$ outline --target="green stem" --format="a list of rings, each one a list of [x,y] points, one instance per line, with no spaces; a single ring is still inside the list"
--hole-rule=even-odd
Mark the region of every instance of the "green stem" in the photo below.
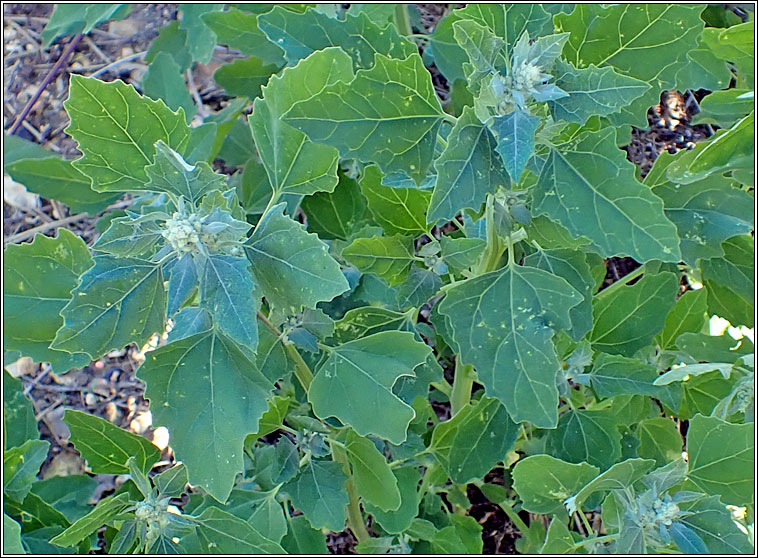
[[[634,279],[640,276],[644,273],[645,266],[643,265],[626,275],[621,278],[608,287],[598,293],[595,297],[597,298],[607,296],[611,293],[614,292]]]
[[[429,489],[431,478],[433,472],[437,466],[436,461],[426,468],[418,494],[418,503],[420,504]]]
[[[528,526],[524,522],[513,509],[511,504],[508,501],[505,500],[498,502],[498,506],[504,511],[514,525],[520,532],[526,536],[528,536],[529,530]]]
[[[485,212],[486,240],[487,244],[486,247],[476,271],[476,276],[495,270],[503,253],[505,246],[497,233],[494,216],[494,198],[489,194],[487,198]]]
[[[450,396],[451,412],[451,416],[455,416],[459,411],[469,403],[474,380],[474,367],[471,365],[466,365],[462,364],[460,358],[456,357],[455,372],[452,390]]]
[[[394,22],[397,29],[398,33],[404,36],[408,36],[413,34],[411,22],[407,4],[396,4],[394,11]]]
[[[276,334],[291,358],[295,361],[295,375],[305,392],[307,393],[310,385],[313,379],[313,374],[309,367],[297,350],[295,346],[285,341],[280,332],[268,319],[261,311],[257,312],[258,317],[272,332]]]
[[[581,509],[577,509],[576,511],[580,518],[587,532],[588,537],[589,536],[594,534],[594,531],[589,521],[584,513]]]
[[[360,506],[357,488],[350,474],[350,470],[345,450],[341,447],[337,445],[332,445],[332,457],[334,461],[343,464],[343,469],[348,476],[346,487],[349,499],[347,507],[347,522],[348,526],[355,536],[359,543],[372,538],[366,527]]]
[[[443,115],[443,119],[454,127],[457,123],[458,119],[450,114],[444,113]]]
[[[575,543],[574,546],[575,549],[591,544],[596,543],[600,543],[611,542],[618,538],[619,534],[612,534],[603,536],[584,539]]]

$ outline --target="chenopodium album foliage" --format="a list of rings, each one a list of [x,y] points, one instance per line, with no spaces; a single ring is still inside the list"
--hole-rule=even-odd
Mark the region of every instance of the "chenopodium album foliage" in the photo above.
[[[323,531],[351,529],[364,552],[480,553],[482,527],[469,515],[465,484],[475,483],[522,531],[516,547],[523,552],[623,552],[746,553],[752,551],[754,370],[752,341],[708,333],[710,315],[753,328],[753,106],[734,102],[730,79],[752,97],[753,22],[720,25],[703,5],[472,5],[451,11],[429,36],[410,35],[407,6],[353,5],[347,12],[300,6],[183,6],[181,23],[164,28],[150,49],[142,96],[130,85],[73,75],[66,107],[81,156],[72,164],[9,141],[9,173],[23,181],[29,164],[63,165],[69,173],[61,201],[99,211],[125,192],[135,196],[128,210],[103,214],[92,250],[68,231],[5,249],[5,351],[49,363],[58,374],[127,345],[167,334],[138,370],[155,424],[167,426],[178,465],[148,479],[159,453],[143,440],[86,413],[66,412],[72,440],[94,473],[131,474],[131,482],[91,510],[61,513],[35,476],[48,448],[34,428],[6,444],[6,530],[28,549],[41,548],[40,528],[59,547],[87,549],[94,532],[104,524],[109,552],[326,552]],[[713,89],[699,117],[719,130],[689,152],[661,155],[643,180],[621,149],[664,89]],[[220,67],[214,78],[234,98],[218,113],[186,124],[195,109],[181,79],[182,67],[209,60],[217,41],[248,56]],[[609,257],[631,257],[642,266],[601,291]],[[441,103],[428,68],[433,62],[451,86],[450,98]],[[6,401],[23,420],[24,398],[6,377]],[[35,505],[59,514],[57,523],[34,523],[27,512]],[[483,479],[497,465],[505,468],[504,486]],[[433,409],[449,401],[451,418],[442,421]],[[169,503],[193,486],[182,511]],[[210,164],[219,159],[236,172],[220,175]],[[548,518],[526,524],[519,510]]]

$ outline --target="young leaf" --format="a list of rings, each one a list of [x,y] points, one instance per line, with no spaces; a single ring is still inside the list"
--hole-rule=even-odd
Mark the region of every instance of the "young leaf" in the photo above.
[[[634,178],[632,164],[626,160],[623,152],[617,148],[613,128],[600,131],[584,133],[566,152],[551,149],[534,189],[534,215],[546,214],[564,225],[574,237],[587,236],[604,256],[628,255],[640,262],[656,259],[667,262],[678,262],[681,258],[676,227],[663,215],[663,202]]]
[[[455,484],[465,484],[475,479],[481,478],[499,462],[505,459],[505,455],[512,447],[518,433],[518,427],[510,418],[507,412],[497,399],[484,397],[474,404],[465,406],[450,420],[439,424],[434,430],[430,447],[431,452],[446,471]]]
[[[480,123],[471,108],[465,107],[447,139],[447,146],[434,163],[437,174],[434,190],[429,206],[427,221],[431,223],[453,219],[458,212],[465,208],[469,208],[478,211],[485,200],[486,194],[495,192],[499,186],[508,186],[508,178],[501,160],[495,150],[496,142],[490,130]]]
[[[573,554],[576,548],[575,542],[569,530],[563,522],[554,516],[548,528],[545,541],[539,552],[541,554]]]
[[[202,485],[216,500],[225,501],[233,486],[235,474],[243,470],[243,444],[246,434],[257,430],[260,418],[268,408],[268,401],[273,385],[257,369],[255,363],[229,338],[215,330],[208,330],[173,342],[148,354],[145,362],[138,370],[137,376],[146,383],[145,395],[150,401],[155,423],[167,426],[171,437],[171,444],[177,456],[187,467],[190,483]]]
[[[606,296],[596,296],[593,303],[594,327],[590,335],[590,340],[594,349],[609,353],[632,357],[636,351],[650,344],[654,336],[663,329],[667,313],[675,305],[675,297],[678,290],[678,277],[672,273],[665,272],[655,275],[645,274],[641,280],[631,286],[625,286]]]
[[[564,502],[568,512],[572,515],[593,493],[613,490],[622,490],[631,486],[645,475],[655,464],[654,460],[638,459],[628,459],[615,465],[590,481],[585,485],[573,496]]]
[[[60,228],[55,239],[37,234],[32,243],[6,246],[4,253],[5,264],[3,268],[4,334],[3,338],[5,351],[16,350],[38,362],[49,362],[55,372],[60,373],[88,364],[90,357],[82,353],[80,347],[74,347],[70,353],[49,348],[63,322],[59,314],[71,297],[71,290],[75,288],[80,277],[92,264],[92,259],[84,242],[67,229]]]
[[[342,465],[332,461],[311,459],[297,477],[282,487],[282,491],[289,495],[295,508],[302,510],[311,525],[317,529],[325,528],[337,532],[341,531],[345,526],[346,514],[345,508],[348,503],[348,495],[345,485],[347,478],[342,469]]]
[[[343,159],[357,159],[366,163],[375,162],[386,175],[396,170],[406,171],[419,185],[425,177],[432,159],[438,131],[444,115],[429,76],[420,57],[414,53],[404,60],[392,59],[377,53],[375,65],[370,70],[359,70],[351,82],[339,81],[323,88],[309,99],[297,103],[284,114],[284,121],[303,132],[313,141],[336,147]]]
[[[150,180],[143,187],[139,188],[156,192],[165,192],[182,197],[196,204],[206,193],[224,189],[225,177],[214,172],[206,162],[200,162],[195,165],[189,165],[181,155],[161,140],[155,143],[155,162],[144,169]]]
[[[255,351],[258,343],[258,334],[256,313],[260,306],[260,296],[252,279],[249,269],[250,263],[248,258],[214,254],[206,258],[200,280],[201,305],[209,310],[217,327],[239,344],[251,351]]]
[[[178,464],[154,476],[152,480],[161,497],[180,497],[185,491],[188,481],[188,477],[186,467],[182,464]]]
[[[85,516],[78,520],[64,531],[51,539],[50,543],[64,547],[74,546],[95,532],[125,510],[130,504],[130,495],[126,492],[101,499],[93,510]]]
[[[344,19],[330,17],[313,9],[309,9],[302,13],[295,13],[283,6],[275,6],[273,10],[258,17],[258,24],[271,41],[284,49],[287,62],[293,64],[315,52],[335,46],[339,46],[352,57],[356,68],[368,68],[373,65],[375,52],[393,58],[404,59],[417,51],[415,44],[400,36],[393,25],[383,29],[376,25],[366,14],[349,15]]]
[[[497,150],[505,166],[507,172],[514,184],[518,184],[529,159],[533,156],[535,145],[535,133],[541,119],[521,110],[517,109],[504,116],[497,116],[493,118],[490,127],[497,141]]]
[[[438,275],[432,271],[414,266],[411,270],[406,280],[397,287],[398,303],[399,308],[403,310],[412,307],[419,308],[433,296],[437,293],[442,285],[442,281]]]
[[[20,446],[4,451],[3,470],[3,486],[5,495],[18,502],[23,502],[37,476],[40,468],[46,459],[50,443],[42,440],[29,439]]]
[[[688,484],[693,487],[708,494],[720,495],[726,503],[739,506],[752,504],[754,499],[754,424],[732,424],[715,417],[697,415],[691,419],[687,434],[688,470]]]
[[[539,427],[552,428],[557,424],[557,391],[555,377],[560,367],[552,342],[553,328],[570,328],[569,310],[581,302],[582,296],[563,279],[540,269],[523,267],[510,264],[505,268],[459,283],[449,289],[438,310],[447,318],[452,328],[453,337],[463,361],[474,365],[488,395],[499,399],[505,406],[514,421],[528,420]]]
[[[374,443],[350,430],[345,443],[348,459],[352,467],[352,474],[357,489],[363,500],[385,511],[397,511],[401,504],[401,494],[398,488],[398,482],[388,464],[385,457],[376,447]]]
[[[308,398],[316,415],[322,418],[334,416],[361,435],[374,434],[399,445],[405,440],[408,425],[415,415],[414,410],[392,393],[392,388],[400,376],[414,376],[413,368],[424,362],[431,351],[430,347],[416,340],[412,332],[385,331],[342,344],[330,350],[329,357],[317,372],[309,389]]]
[[[305,134],[282,120],[282,115],[297,103],[308,99],[336,83],[352,80],[353,74],[351,59],[337,47],[315,53],[295,66],[288,68],[279,76],[273,76],[263,90],[263,99],[256,99],[249,121],[253,136],[276,199],[284,192],[308,194],[320,191],[332,192],[338,183],[337,172],[338,153],[334,147],[313,143]]]
[[[119,349],[133,341],[143,345],[152,334],[163,330],[166,305],[162,268],[151,262],[130,258],[118,258],[110,256],[95,256],[95,265],[82,276],[79,284],[73,292],[73,297],[60,312],[65,321],[51,345],[52,349],[86,353],[93,361],[112,349]]]
[[[548,514],[559,513],[562,509],[564,500],[575,493],[598,475],[599,469],[587,463],[573,464],[555,458],[545,454],[540,454],[527,457],[516,464],[512,472],[514,488],[521,499],[523,508],[532,513],[541,513]]]
[[[306,232],[301,224],[284,215],[285,203],[280,203],[269,210],[258,223],[251,237],[244,245],[244,249],[253,266],[253,272],[263,294],[268,302],[280,308],[301,307],[314,308],[318,302],[330,300],[348,290],[349,286],[337,262],[329,255],[327,246],[314,234]]]
[[[162,101],[154,101],[139,95],[131,85],[127,85],[118,80],[109,83],[76,75],[71,78],[69,99],[63,104],[72,122],[65,131],[77,141],[77,147],[84,155],[73,163],[76,168],[91,179],[92,188],[99,192],[122,192],[143,189],[148,180],[145,167],[153,163],[156,141],[161,140],[182,155],[189,141],[190,131],[184,120],[183,111],[174,114]]]
[[[576,68],[570,63],[558,60],[553,71],[555,76],[554,81],[557,86],[568,93],[568,97],[547,101],[554,119],[577,123],[583,126],[592,115],[606,116],[628,105],[652,87],[648,83],[626,75],[619,74],[610,66],[599,68],[591,64],[586,68]]]
[[[126,462],[131,457],[135,458],[137,466],[142,472],[147,473],[155,462],[160,458],[160,450],[145,438],[122,429],[103,419],[83,412],[67,409],[64,415],[64,421],[71,431],[71,441],[82,456],[87,462],[91,471],[100,474],[125,474],[129,472]]]
[[[363,273],[371,273],[385,280],[392,286],[402,282],[406,279],[415,259],[411,237],[396,235],[388,237],[357,238],[342,251],[342,255],[346,260],[354,265]]]
[[[382,174],[376,166],[372,165],[366,168],[360,180],[360,186],[375,223],[379,224],[388,235],[417,234],[427,232],[426,220],[426,212],[429,205],[430,192],[412,188],[400,188],[390,187],[382,184]]]

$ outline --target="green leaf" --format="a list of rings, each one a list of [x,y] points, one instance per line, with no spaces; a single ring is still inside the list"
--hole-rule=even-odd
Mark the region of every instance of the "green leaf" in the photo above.
[[[465,484],[473,480],[481,478],[499,462],[503,461],[507,452],[511,450],[518,433],[518,426],[510,418],[507,412],[497,399],[485,397],[472,405],[465,406],[451,419],[436,426],[433,432],[430,448],[432,453],[448,474],[455,484]]]
[[[313,407],[314,414],[321,418],[334,416],[361,435],[375,434],[397,445],[405,441],[407,427],[415,415],[413,409],[392,393],[392,388],[400,376],[415,376],[413,369],[427,359],[432,349],[416,340],[412,332],[385,331],[342,344],[330,350],[328,358],[317,372],[309,389],[308,398]]]
[[[21,526],[4,512],[3,537],[3,554],[25,554],[26,552],[21,541]]]
[[[478,211],[486,198],[486,194],[495,192],[498,187],[508,185],[507,176],[501,160],[495,151],[496,142],[491,132],[478,121],[471,108],[465,107],[447,139],[448,143],[441,155],[434,163],[437,174],[434,190],[429,206],[427,221],[431,223],[453,219],[460,210],[468,208]]]
[[[606,116],[626,106],[650,89],[650,85],[645,82],[626,75],[619,74],[610,66],[599,68],[592,64],[585,68],[576,68],[571,64],[558,59],[553,71],[555,85],[567,92],[569,96],[547,102],[554,119],[584,125],[591,116]]]
[[[754,20],[722,29],[705,28],[702,37],[702,41],[716,57],[733,63],[736,69],[737,78],[737,86],[741,88],[753,87],[755,74],[754,63]]]
[[[595,283],[590,271],[586,256],[579,251],[567,249],[555,249],[551,250],[540,250],[524,258],[524,265],[541,269],[563,278],[578,291],[583,295],[583,301],[569,310],[571,326],[567,332],[571,338],[578,341],[582,339],[586,333],[592,329],[592,294],[595,287]]]
[[[413,251],[413,238],[405,236],[396,235],[389,237],[356,238],[350,245],[343,249],[342,255],[346,260],[354,265],[363,273],[371,273],[385,280],[391,285],[395,285],[404,281],[408,275],[415,259]]]
[[[681,350],[698,361],[734,363],[744,355],[753,353],[754,349],[753,343],[747,338],[736,340],[729,335],[715,336],[705,333],[684,333],[676,338],[676,346]]]
[[[325,87],[309,99],[297,103],[283,115],[285,121],[305,133],[313,141],[330,145],[338,149],[342,159],[357,159],[365,163],[376,162],[385,174],[400,170],[404,171],[419,184],[424,180],[433,156],[438,131],[444,115],[430,77],[419,55],[414,54],[403,60],[392,59],[377,53],[375,65],[370,70],[359,70],[351,82],[339,81]]]
[[[165,230],[156,219],[149,215],[143,216],[130,212],[126,216],[110,220],[110,225],[94,244],[92,248],[96,252],[118,256],[144,258],[148,259],[154,256],[158,243],[164,240],[162,234]]]
[[[92,511],[77,521],[64,531],[51,539],[50,543],[64,547],[74,546],[89,536],[118,515],[130,505],[130,497],[128,493],[123,493],[101,499]]]
[[[711,47],[703,41],[702,35],[696,47],[688,51],[687,55],[688,63],[679,68],[676,77],[677,89],[681,91],[688,89],[695,90],[703,88],[713,92],[728,88],[732,75],[728,66],[724,60],[719,58]],[[753,106],[751,102],[751,107],[743,112],[740,117],[747,113]],[[704,30],[704,35],[716,29]]]
[[[498,116],[493,119],[490,128],[493,132],[497,141],[496,149],[500,156],[510,177],[514,183],[518,184],[528,161],[534,155],[535,139],[535,133],[540,122],[540,118],[518,109],[504,116]]]
[[[563,508],[563,501],[575,493],[598,475],[600,469],[586,463],[574,464],[544,454],[530,456],[517,462],[512,472],[513,486],[522,501],[522,507],[532,513],[552,514],[561,512]]]
[[[585,501],[593,494],[597,492],[606,492],[610,490],[621,490],[630,487],[655,466],[654,460],[638,459],[628,459],[617,463],[582,487],[575,495],[565,501],[565,505],[569,514],[573,514],[575,510],[580,508]]]
[[[50,443],[42,440],[30,439],[19,446],[4,451],[4,462],[3,483],[5,495],[18,502],[22,502],[30,490],[42,465],[46,460]]]
[[[322,554],[330,554],[326,545],[324,534],[319,530],[312,528],[304,515],[287,518],[288,524],[288,534],[281,540],[281,545],[289,554],[305,554],[309,555]]]
[[[549,525],[545,541],[539,552],[541,554],[573,554],[576,548],[574,539],[565,524],[559,519],[554,517]]]
[[[176,111],[181,107],[184,111],[186,120],[190,122],[197,109],[188,90],[180,67],[169,52],[160,52],[150,64],[141,81],[143,94],[155,100],[162,100],[172,110]]]
[[[656,334],[663,330],[667,313],[674,305],[679,286],[678,276],[668,272],[664,272],[654,275],[646,274],[632,286],[626,285],[605,296],[596,296],[593,303],[594,327],[590,335],[590,340],[594,349],[604,352],[632,357],[636,351],[649,345]]]
[[[67,409],[64,415],[64,421],[71,431],[71,441],[82,456],[87,462],[91,471],[100,474],[125,474],[129,472],[126,462],[131,456],[135,457],[136,463],[142,472],[147,473],[155,462],[160,458],[160,450],[145,438],[122,429],[103,419],[83,412]]]
[[[159,53],[164,52],[169,53],[180,68],[181,72],[186,71],[192,63],[192,59],[187,46],[187,32],[179,27],[180,23],[177,19],[158,29],[158,36],[151,43],[147,53],[144,58],[145,62],[149,64],[153,62]]]
[[[638,424],[635,434],[640,441],[637,451],[638,457],[654,459],[656,463],[656,467],[660,467],[681,457],[683,441],[675,422],[667,418],[657,417],[642,421]]]
[[[187,44],[193,61],[198,61],[204,64],[208,64],[212,58],[214,49],[217,39],[216,35],[206,24],[203,18],[206,13],[221,11],[224,5],[214,4],[180,4],[178,6],[182,13],[180,28],[187,31]]]
[[[258,334],[256,313],[260,306],[260,297],[249,271],[250,262],[247,258],[215,254],[206,257],[201,275],[200,297],[202,306],[209,310],[217,327],[235,341],[250,351],[255,351],[258,343]]]
[[[406,280],[397,287],[398,304],[401,309],[411,308],[409,307],[419,308],[439,291],[442,284],[440,277],[432,271],[414,266],[411,270]]]
[[[753,199],[748,193],[729,184],[729,180],[719,175],[712,175],[702,181],[686,185],[667,184],[656,186],[652,191],[664,201],[664,213],[677,227],[681,240],[682,257],[689,265],[694,266],[698,258],[709,258],[722,256],[721,242],[733,236],[750,233],[754,226],[752,209]]]
[[[32,532],[42,528],[55,526],[59,527],[61,531],[71,525],[67,517],[38,495],[32,492],[28,493],[21,506],[9,499],[5,503],[6,512],[10,513],[14,518],[18,518],[21,522],[23,531],[26,533]]]
[[[87,34],[99,23],[112,19],[117,20],[127,17],[131,10],[131,6],[122,4],[62,4],[56,6],[40,36],[42,47],[46,49],[59,37],[63,35],[73,35],[79,33]]]
[[[90,186],[90,179],[75,168],[70,161],[63,160],[43,148],[33,150],[31,146],[40,147],[38,145],[15,136],[4,136],[5,148],[5,171],[16,181],[24,185],[28,191],[36,193],[44,198],[57,200],[65,204],[75,213],[84,212],[94,215],[118,199],[119,195],[96,193]]]
[[[276,497],[278,490],[265,491],[242,489],[234,489],[225,505],[221,506],[218,502],[207,497],[201,506],[192,511],[195,516],[202,514],[209,508],[215,508],[227,512],[251,525],[260,534],[278,544],[286,533],[287,529],[286,521],[282,507]]]
[[[188,165],[181,155],[167,145],[160,139],[155,145],[155,162],[144,169],[149,179],[140,189],[158,192],[165,192],[182,197],[196,204],[206,193],[224,189],[225,176],[215,173],[207,163],[201,161],[195,165]]]
[[[690,513],[678,520],[694,531],[706,545],[711,554],[751,554],[754,550],[754,544],[733,519],[730,512],[717,496],[711,496],[688,502],[684,502],[679,504],[681,510]]]
[[[350,14],[343,20],[328,16],[310,8],[303,13],[295,13],[282,6],[276,6],[273,10],[258,17],[259,26],[266,34],[272,42],[278,44],[285,52],[287,63],[294,64],[313,53],[330,47],[338,46],[351,56],[357,68],[368,68],[374,64],[374,55],[378,53],[394,58],[404,59],[417,51],[415,45],[399,35],[394,26],[390,26],[383,29],[375,24],[366,13]]]
[[[617,427],[617,421],[615,417],[604,411],[573,410],[561,416],[556,429],[548,432],[546,438],[546,453],[569,462],[576,463],[586,462],[605,470],[612,466],[621,456],[621,435]]]
[[[486,244],[486,240],[477,238],[451,238],[447,236],[440,237],[441,254],[441,258],[448,266],[451,272],[459,274],[473,267],[479,259],[484,251]]]
[[[334,344],[343,343],[383,331],[394,330],[411,331],[412,318],[406,313],[402,313],[378,307],[365,306],[348,310],[340,320],[335,323],[335,330],[329,341]]]
[[[92,259],[84,241],[66,229],[60,228],[55,239],[38,234],[31,243],[6,246],[4,253],[3,282],[4,322],[3,339],[5,351],[16,350],[38,362],[49,362],[55,372],[62,373],[76,367],[86,366],[91,359],[81,352],[81,347],[74,347],[71,353],[49,348],[63,322],[59,314],[71,297],[71,291],[76,286],[80,276],[92,265]]]
[[[375,222],[380,225],[389,235],[402,234],[416,234],[428,232],[426,213],[429,204],[430,192],[412,188],[400,188],[390,187],[382,184],[383,175],[377,167],[373,165],[366,168],[360,180],[360,187]]]
[[[741,235],[722,242],[723,257],[701,260],[700,264],[703,282],[707,290],[708,308],[710,314],[715,314],[725,318],[735,325],[745,325],[753,328],[755,314],[754,305],[755,285],[753,280],[755,265],[755,253],[753,236]]]
[[[234,7],[230,7],[227,11],[206,13],[201,17],[207,26],[217,35],[217,41],[241,52],[247,55],[253,55],[261,59],[267,64],[273,64],[279,66],[284,65],[283,51],[278,45],[270,41],[264,33],[258,27],[258,14],[246,13]]]
[[[697,415],[691,419],[687,433],[688,471],[688,484],[698,490],[714,495],[720,495],[727,503],[740,506],[753,504],[754,498],[754,424],[732,424],[715,417]]]
[[[186,465],[191,484],[201,484],[216,500],[225,501],[233,487],[235,474],[243,470],[243,444],[246,434],[257,431],[260,418],[268,408],[268,401],[273,385],[257,369],[255,363],[229,338],[213,329],[177,340],[148,354],[145,362],[138,370],[138,377],[146,383],[145,397],[150,401],[155,424],[167,425],[171,438],[171,445],[179,459]]]
[[[315,53],[295,66],[284,70],[280,76],[273,76],[263,90],[263,99],[256,99],[249,121],[256,144],[276,199],[284,192],[310,194],[320,191],[332,192],[338,182],[337,172],[338,154],[336,148],[313,143],[304,133],[283,120],[282,115],[299,102],[320,94],[336,83],[350,80],[353,76],[351,60],[341,49],[333,48]]]
[[[181,110],[175,114],[160,100],[154,101],[139,95],[133,87],[118,80],[108,83],[92,78],[72,76],[68,100],[63,104],[72,122],[65,131],[77,141],[77,147],[84,155],[73,163],[74,167],[90,178],[93,190],[100,192],[123,192],[143,189],[148,180],[145,167],[153,163],[154,145],[159,139],[182,155],[189,141],[190,132]]]
[[[557,14],[554,19],[556,29],[572,33],[563,51],[565,59],[576,67],[585,67],[592,64],[598,67],[611,66],[619,73],[647,82],[653,87],[622,112],[623,118],[614,119],[614,124],[629,123],[646,126],[645,114],[648,108],[657,102],[660,92],[674,87],[678,70],[689,63],[687,53],[696,46],[704,25],[699,16],[703,9],[703,5],[671,4],[645,5],[641,4],[604,6],[599,4],[581,4],[569,14]]]
[[[625,157],[624,152],[617,148],[613,128],[585,133],[566,151],[551,149],[533,191],[534,199],[533,215],[545,214],[564,225],[574,237],[585,236],[606,256],[628,255],[640,262],[656,259],[667,262],[680,261],[679,242],[675,227],[664,215],[662,201],[634,178],[633,166]]]
[[[450,514],[449,518],[452,524],[439,530],[432,541],[432,548],[436,554],[455,554],[459,555],[474,554],[481,554],[483,548],[482,531],[482,527],[473,517]]]
[[[464,19],[453,23],[453,35],[456,41],[466,53],[469,63],[464,63],[463,68],[470,86],[474,94],[478,93],[479,83],[482,77],[498,72],[499,69],[507,66],[504,49],[505,41],[495,35],[489,27],[483,26],[473,20]]]
[[[30,492],[66,516],[69,520],[74,521],[86,515],[92,508],[87,504],[98,485],[95,479],[85,474],[80,475],[54,476],[34,483]]]
[[[707,319],[706,313],[707,309],[705,289],[686,291],[676,302],[674,306],[667,314],[663,330],[656,336],[656,340],[662,349],[673,349],[679,336],[687,332],[696,333],[701,331]]]
[[[92,361],[114,349],[119,349],[132,342],[143,345],[152,334],[163,330],[166,305],[166,298],[161,267],[151,262],[130,258],[118,258],[110,256],[95,256],[95,265],[82,276],[79,284],[73,292],[73,297],[60,312],[64,319],[64,323],[50,346],[55,349],[86,353]]]
[[[244,96],[252,100],[261,96],[261,87],[267,83],[270,76],[278,71],[279,66],[272,64],[267,64],[253,55],[247,59],[237,60],[229,64],[222,65],[214,74],[214,81],[224,89],[229,96]]]
[[[31,401],[24,394],[24,387],[22,381],[4,372],[3,377],[3,434],[4,450],[23,445],[26,441],[39,439],[40,435],[38,430],[34,407]]]
[[[168,286],[167,316],[173,316],[181,307],[190,295],[198,283],[198,275],[196,265],[191,254],[184,254],[178,259],[170,269],[170,275]]]
[[[348,459],[352,467],[352,475],[357,489],[363,501],[371,504],[385,511],[397,511],[401,504],[401,495],[398,489],[398,482],[389,466],[385,457],[370,440],[360,436],[350,429],[348,433],[345,445]]]
[[[356,180],[340,173],[338,184],[333,192],[318,192],[305,198],[301,205],[308,218],[308,229],[318,234],[320,238],[327,240],[341,239],[346,240],[353,234],[366,215],[366,201]]]
[[[739,168],[754,169],[754,111],[726,130],[720,130],[713,136],[706,141],[700,143],[694,148],[676,157],[666,169],[666,175],[669,180],[681,184],[690,184],[717,173]]]
[[[397,484],[401,498],[401,504],[397,510],[388,512],[374,506],[370,503],[364,501],[364,508],[368,511],[387,533],[397,534],[406,531],[419,513],[419,501],[417,489],[421,474],[416,466],[404,466],[393,469],[393,473],[397,480]]]
[[[717,125],[722,128],[729,128],[751,111],[755,105],[755,99],[753,89],[729,89],[727,90],[717,90],[706,96],[700,103],[701,112],[692,118],[692,124],[710,123]]]
[[[313,309],[319,301],[329,301],[348,290],[349,286],[336,261],[329,255],[327,246],[314,234],[306,232],[301,224],[284,215],[285,203],[280,203],[269,210],[258,223],[253,234],[244,246],[247,256],[253,265],[253,273],[264,295],[269,303],[281,308],[306,306]]]
[[[431,37],[431,45],[434,56],[435,63],[449,83],[464,78],[463,65],[468,59],[467,54],[454,38],[454,22],[462,20],[471,20],[490,29],[494,35],[502,39],[508,54],[519,37],[525,29],[531,37],[538,37],[552,31],[552,18],[540,4],[469,4],[465,8],[452,11],[440,21]]]
[[[187,468],[182,464],[177,464],[172,467],[158,474],[153,477],[153,483],[161,497],[180,497],[185,491],[188,481]]]
[[[200,547],[204,553],[231,554],[239,553],[252,554],[283,554],[284,550],[277,543],[258,531],[252,524],[239,518],[232,514],[216,507],[209,507],[200,515],[191,519],[196,525],[196,533],[200,542]]]
[[[663,399],[663,391],[654,383],[658,376],[658,371],[656,367],[645,363],[639,360],[605,353],[599,353],[589,374],[587,380],[591,382],[598,395],[602,397],[612,397],[616,395],[633,395],[640,394]],[[576,380],[584,384],[584,376],[579,376]]]
[[[344,529],[346,518],[346,507],[348,503],[348,495],[344,484],[348,479],[344,473],[341,464],[332,461],[311,459],[297,477],[282,487],[282,491],[289,495],[295,508],[302,510],[311,525],[317,529],[325,528],[337,532]]]
[[[463,361],[474,365],[488,395],[499,399],[505,406],[514,421],[528,420],[538,427],[551,428],[557,424],[557,406],[558,394],[555,379],[560,366],[552,342],[553,328],[570,328],[569,310],[582,301],[582,296],[563,279],[541,269],[523,267],[510,264],[505,268],[454,285],[439,306],[439,312],[445,316],[452,329],[453,337]]]

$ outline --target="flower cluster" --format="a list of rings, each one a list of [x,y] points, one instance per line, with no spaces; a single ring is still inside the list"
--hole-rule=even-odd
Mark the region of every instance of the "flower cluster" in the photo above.
[[[135,518],[142,523],[145,531],[145,540],[149,543],[157,539],[161,534],[165,533],[171,522],[168,515],[168,508],[169,498],[164,498],[159,500],[149,497],[136,505],[135,514]]]

